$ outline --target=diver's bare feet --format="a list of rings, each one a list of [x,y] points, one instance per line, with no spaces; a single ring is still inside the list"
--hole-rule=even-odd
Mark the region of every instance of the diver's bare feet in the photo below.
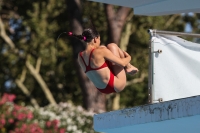
[[[132,76],[134,75],[139,71],[138,68],[137,68],[130,64],[128,64],[125,68],[126,73]]]

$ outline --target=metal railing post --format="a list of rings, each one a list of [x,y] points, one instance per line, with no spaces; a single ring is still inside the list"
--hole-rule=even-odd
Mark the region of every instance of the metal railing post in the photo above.
[[[190,33],[178,32],[168,31],[164,31],[153,29],[152,30],[148,30],[149,34],[151,32],[152,35],[157,35],[155,34],[164,35],[168,35],[181,36],[188,36],[200,38],[200,34]]]

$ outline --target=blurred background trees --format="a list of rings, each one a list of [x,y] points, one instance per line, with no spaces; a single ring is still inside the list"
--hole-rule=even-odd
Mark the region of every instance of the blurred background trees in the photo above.
[[[141,105],[147,103],[148,81],[148,58],[149,36],[147,32],[148,29],[154,29],[185,32],[185,25],[190,25],[191,32],[198,33],[198,14],[180,14],[154,17],[140,16],[134,16],[132,9],[110,5],[105,5],[101,3],[97,3],[84,0],[58,0],[34,0],[36,1],[24,0],[17,1],[11,0],[0,0],[0,12],[1,16],[0,27],[1,36],[0,41],[0,58],[1,62],[0,71],[0,84],[1,96],[4,92],[17,94],[15,102],[21,104],[32,105],[37,108],[51,104],[56,104],[62,102],[71,101],[76,105],[83,105],[85,109],[92,110],[97,112]],[[66,34],[62,34],[58,40],[59,33],[71,31],[77,34],[81,34],[82,30],[86,27],[92,26],[90,22],[91,18],[101,36],[102,45],[105,45],[110,42],[115,42],[124,50],[131,54],[132,58],[131,63],[140,69],[139,73],[133,77],[128,76],[127,87],[118,95],[114,94],[106,95],[99,93],[91,82],[87,78],[84,73],[77,64],[77,53],[84,49],[85,45],[80,41],[68,38]]]

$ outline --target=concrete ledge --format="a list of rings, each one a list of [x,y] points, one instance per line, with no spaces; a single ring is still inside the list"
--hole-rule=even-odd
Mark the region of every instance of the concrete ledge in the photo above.
[[[177,129],[172,129],[177,133],[179,132],[184,133],[195,133],[200,131],[200,96],[196,96],[194,97],[186,98],[182,99],[174,100],[161,103],[158,103],[146,105],[125,109],[99,114],[94,115],[94,127],[95,131],[99,132],[116,133],[126,133],[130,132],[139,133],[146,133],[146,132],[150,133],[159,131],[163,133],[171,133],[173,132],[171,128],[175,128]]]

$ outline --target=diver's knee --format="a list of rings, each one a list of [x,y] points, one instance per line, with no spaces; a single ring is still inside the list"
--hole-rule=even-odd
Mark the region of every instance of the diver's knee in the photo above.
[[[125,89],[123,88],[119,89],[115,89],[116,93],[119,93]]]
[[[118,93],[124,90],[125,89],[125,85],[122,85],[122,86],[118,88],[114,88],[116,92],[117,93]]]
[[[109,43],[107,46],[108,49],[118,49],[118,45],[115,43]]]

